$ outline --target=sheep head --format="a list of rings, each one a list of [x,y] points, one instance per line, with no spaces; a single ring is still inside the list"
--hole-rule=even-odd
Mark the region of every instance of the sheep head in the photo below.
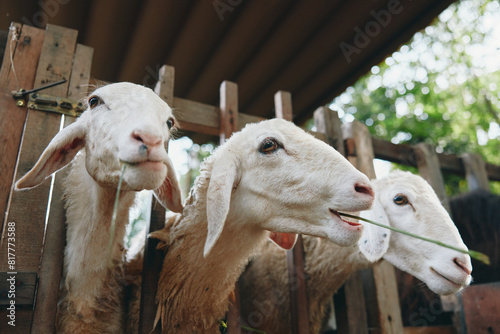
[[[385,178],[373,181],[376,192],[376,197],[372,211],[362,212],[362,216],[418,235],[443,242],[462,249],[467,250],[455,225],[432,188],[424,179],[409,172],[396,171],[391,173]],[[472,267],[470,257],[465,254],[414,238],[379,227],[367,223],[358,244],[361,251],[372,262],[384,258],[400,269],[409,273],[423,281],[437,294],[451,294],[470,284]]]
[[[172,210],[178,212],[182,210],[180,191],[173,167],[166,150],[171,128],[175,122],[170,107],[151,90],[139,85],[123,82],[108,85],[97,89],[88,99],[88,108],[76,122],[66,127],[53,138],[33,168],[16,183],[16,189],[21,189],[34,187],[43,182],[48,176],[67,165],[81,149],[85,147],[85,165],[90,176],[101,186],[116,187],[119,181],[122,163],[126,163],[122,189],[137,191],[145,189],[155,190],[155,194],[163,205]]]
[[[213,167],[207,194],[208,235],[203,256],[207,256],[221,234],[226,220],[230,220],[236,224],[244,224],[270,231],[274,241],[282,242],[289,247],[293,245],[295,236],[290,241],[290,235],[284,237],[279,233],[299,233],[328,238],[335,243],[342,245],[350,245],[356,242],[361,235],[362,225],[343,221],[336,212],[340,210],[356,211],[369,208],[373,200],[373,193],[368,178],[352,166],[343,156],[330,146],[313,137],[292,123],[281,119],[275,119],[245,126],[243,130],[235,134],[212,155]]]

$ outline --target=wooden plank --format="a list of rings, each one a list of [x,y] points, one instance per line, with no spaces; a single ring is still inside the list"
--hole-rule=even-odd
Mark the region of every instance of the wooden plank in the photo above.
[[[322,141],[326,143],[328,143],[327,140],[327,136],[325,134],[317,132],[308,132],[317,139]],[[345,152],[345,149],[344,150]]]
[[[9,34],[9,31],[1,30],[0,31],[0,67],[3,62],[4,57],[5,55],[5,51],[7,47]]]
[[[305,334],[309,333],[309,321],[307,295],[307,290],[305,270],[304,252],[302,235],[298,235],[297,241],[293,249],[287,251],[287,262],[290,302],[291,326],[293,334]],[[275,114],[276,118],[281,118],[292,122],[293,118],[292,100],[290,92],[279,91],[274,95],[275,107]]]
[[[457,330],[452,326],[435,326],[431,327],[404,327],[404,334],[458,334]]]
[[[0,322],[0,333],[5,334],[9,334],[30,333],[30,318],[31,310],[32,306],[17,306],[15,313],[15,323],[11,324],[11,319],[6,316],[6,312],[4,311],[1,312],[2,320],[5,320]]]
[[[314,122],[317,132],[312,133],[317,138],[327,143],[343,155],[345,154],[344,142],[342,132],[341,122],[338,116],[338,113],[328,108],[320,107],[314,111]],[[348,331],[347,322],[348,314],[346,311],[347,306],[346,304],[344,287],[343,289],[342,287],[340,295],[338,292],[336,296],[332,296],[333,306],[333,311],[336,315],[335,319],[338,333],[343,333]],[[365,319],[358,319],[359,323],[366,325],[366,313],[362,313],[361,315],[365,315]],[[320,139],[319,133],[323,135]],[[362,295],[363,301],[365,297]],[[363,331],[366,332],[367,328]]]
[[[220,127],[219,136],[221,145],[230,137],[232,133],[238,131],[238,89],[237,84],[229,81],[223,81],[220,87]],[[237,281],[234,291],[235,296],[234,301],[229,307],[227,315],[227,334],[241,334],[241,328],[240,313],[241,308],[240,303],[239,288],[239,284]]]
[[[161,324],[153,328],[157,310],[156,299],[157,289],[161,270],[164,259],[164,255],[163,251],[158,251],[157,246],[160,240],[154,239],[146,238],[144,257],[140,308],[139,329],[139,333],[161,333]],[[157,94],[172,107],[175,104],[173,95],[175,80],[175,68],[165,65],[160,70],[159,75],[159,79],[155,87],[155,93]],[[165,225],[165,209],[154,199],[150,217],[149,222],[149,226],[146,227],[148,235],[153,232],[162,229]]]
[[[175,75],[175,70],[173,66],[163,65],[159,71],[159,79],[156,85],[154,90],[157,95],[161,97],[172,109],[174,106],[174,91],[173,91]]]
[[[486,163],[486,167],[488,178],[493,181],[500,181],[500,165],[497,165]]]
[[[42,242],[44,234],[46,210],[50,186],[50,182],[46,181],[38,187],[27,191],[13,193],[8,221],[16,223],[16,247],[17,259],[16,270],[21,271],[33,271],[38,272]],[[51,82],[70,77],[73,54],[76,43],[77,31],[48,25],[46,30],[41,54],[38,65],[34,88],[39,87]],[[23,139],[18,168],[17,177],[25,174],[35,163],[52,138],[59,131],[61,115],[51,114],[34,110],[29,110],[26,125],[26,134]],[[45,93],[60,96],[66,96],[68,83],[45,90]],[[5,256],[5,245],[1,245],[0,256]],[[0,268],[5,269],[3,263]],[[25,209],[29,204],[29,210]]]
[[[2,57],[2,62],[0,70],[0,87],[4,88],[9,76],[10,72],[12,72],[12,64],[10,60],[11,54],[14,59],[17,46],[19,39],[19,33],[21,35],[22,25],[19,23],[12,22],[9,28],[9,31],[4,31],[7,35],[5,39],[5,44],[3,48]],[[5,59],[5,63],[3,63],[3,59]],[[15,87],[16,90],[20,87]]]
[[[368,333],[368,312],[378,313],[378,308],[376,304],[371,307],[367,307],[363,287],[363,280],[360,272],[352,274],[345,284],[345,292],[347,316],[347,325],[349,333]],[[342,127],[344,137],[350,145],[347,146],[348,160],[358,169],[368,175],[370,179],[375,177],[375,172],[373,166],[373,153],[370,153],[370,144],[367,137],[362,135],[366,132],[360,123],[356,121],[351,123],[345,124]],[[374,277],[371,269],[367,269],[370,278]],[[357,154],[354,156],[349,154],[354,152]],[[372,317],[378,319],[378,316]]]
[[[16,101],[11,97],[11,92],[20,88],[32,89],[36,71],[36,66],[41,52],[44,35],[44,31],[33,27],[25,26],[21,29],[21,24],[13,24],[18,34],[20,34],[19,43],[12,41],[12,34],[9,35],[8,43],[6,49],[6,54],[0,72],[0,112],[0,154],[0,171],[0,203],[2,230],[7,217],[8,208],[8,204],[12,188],[20,145],[27,113],[27,109],[16,106]],[[9,52],[12,48],[13,54],[14,66],[18,80],[16,81],[11,65]]]
[[[464,290],[461,298],[463,305],[467,330],[467,334],[484,333],[500,333],[500,322],[499,318],[500,312],[500,282],[493,283],[473,285]]]
[[[397,284],[394,269],[388,262],[382,261],[373,267],[373,274],[375,285],[379,324],[382,333],[401,333],[403,330],[403,325],[399,303],[399,299],[397,291]],[[371,179],[375,179],[375,172],[373,164],[374,153],[371,138],[367,127],[360,122],[355,121],[345,125],[343,129],[345,138],[352,138],[356,149],[357,155],[354,159],[349,156],[349,159],[358,169],[364,173]],[[346,287],[346,291],[347,305],[359,305],[359,297],[360,291],[355,291],[362,288],[358,285],[353,284]],[[360,325],[354,320],[360,317],[356,316],[357,317],[349,318],[350,332],[354,333],[358,333],[357,329]],[[353,312],[363,312],[354,309],[353,306],[352,311],[348,309],[348,313]],[[375,307],[369,307],[366,311],[372,311]]]
[[[396,144],[380,139],[372,137],[373,146],[376,158],[397,163],[404,165],[417,167],[417,159],[412,146],[404,144]],[[439,153],[437,155],[441,171],[444,172],[464,176],[466,175],[463,158],[456,155]],[[488,178],[493,181],[500,181],[500,166],[492,164],[485,163],[486,173]],[[355,150],[350,154],[356,155]]]
[[[238,131],[238,97],[237,86],[235,83],[227,81],[223,81],[220,88],[220,129],[219,133],[220,139],[220,143],[223,144],[225,140],[229,138],[233,132]]]
[[[464,176],[465,176],[465,169],[462,162],[462,159],[455,155],[445,154],[437,154],[438,159],[441,170],[445,172],[450,173],[458,174]],[[417,161],[418,157],[415,157],[415,161]]]
[[[94,54],[94,48],[80,44],[77,44],[72,67],[71,77],[69,82],[69,86],[68,90],[67,97],[76,100],[80,100],[84,98],[88,95],[90,76],[90,72],[93,58]]]
[[[355,167],[362,172],[367,175],[370,179],[374,179],[376,177],[373,163],[374,155],[372,142],[367,127],[359,121],[355,121],[342,126],[344,139],[353,139],[353,143],[355,147],[356,157],[349,156],[348,158]]]
[[[45,239],[40,268],[36,302],[33,318],[33,323],[31,331],[32,334],[41,333],[39,334],[55,332],[55,322],[58,298],[58,294],[61,278],[63,266],[64,249],[66,238],[64,205],[62,187],[68,171],[67,169],[63,169],[55,175],[51,206],[46,228]],[[70,82],[67,96],[77,100],[84,98],[87,94],[88,85],[93,53],[93,48],[78,44],[75,51]],[[76,120],[76,117],[65,116],[64,121],[64,127],[68,126]]]
[[[373,269],[377,295],[377,300],[380,311],[380,322],[382,333],[392,333],[396,334],[401,333],[403,329],[403,325],[399,301],[396,277],[394,267],[387,261],[384,260],[374,265]]]
[[[287,251],[287,261],[290,303],[290,314],[292,333],[295,334],[305,334],[309,333],[309,319],[307,295],[307,286],[305,270],[303,240],[302,235],[298,235],[297,241],[293,249]]]
[[[425,143],[420,143],[414,146],[414,150],[416,157],[417,166],[419,170],[420,175],[430,184],[436,193],[442,204],[449,213],[450,211],[449,204],[444,185],[442,174],[440,168],[439,160],[434,148],[430,145]]]
[[[290,92],[283,91],[279,91],[274,95],[275,107],[275,117],[284,119],[289,121],[293,121],[292,100]]]
[[[413,155],[413,150],[410,145],[400,144],[394,144],[388,141],[372,137],[372,141],[374,153],[376,158],[410,166],[417,166]]]
[[[180,98],[174,96],[174,106],[175,104],[174,114],[182,130],[192,131],[198,133],[211,135],[215,136],[219,136],[220,118],[220,109],[217,107]]]
[[[314,115],[314,122],[317,132],[322,133],[326,135],[324,141],[334,148],[343,155],[345,155],[344,141],[342,135],[342,129],[341,122],[338,116],[338,113],[328,108],[320,107],[315,110]]]
[[[35,290],[37,276],[35,272],[19,272],[14,275],[4,272],[0,273],[0,306],[11,306],[11,301],[15,301],[15,306],[28,306],[33,305],[34,292]],[[16,296],[14,297],[8,297],[13,294]]]
[[[344,323],[342,326],[346,333],[358,334],[356,333],[368,333],[368,316],[366,308],[366,302],[363,287],[363,281],[361,273],[359,271],[351,274],[351,275],[344,285],[345,307],[345,311],[347,323],[345,321],[339,320],[340,324]],[[370,271],[371,277],[373,275]]]
[[[490,190],[489,182],[484,161],[479,154],[471,153],[466,153],[461,156],[465,169],[469,192],[477,189]]]
[[[38,272],[45,228],[45,222],[50,186],[50,179],[36,188],[26,191],[13,193],[7,221],[16,224],[16,271]],[[34,89],[44,85],[70,76],[77,35],[77,31],[54,26],[48,24],[44,36],[41,54],[38,63],[34,85]],[[26,173],[35,163],[47,145],[60,128],[61,115],[51,114],[34,110],[29,110],[26,122],[25,131],[20,152],[16,178]],[[31,325],[33,313],[32,308],[25,311],[16,313],[16,318],[24,323]],[[45,90],[47,94],[62,96],[66,95],[68,83]],[[0,258],[5,258],[7,254],[5,242],[0,250]],[[0,270],[7,270],[3,261],[0,265]]]
[[[265,120],[265,118],[251,115],[248,114],[238,113],[238,130],[240,130],[244,128],[245,126],[246,125],[250,123],[257,123],[263,120]]]
[[[156,334],[161,333],[161,325],[153,326],[156,314],[156,295],[160,272],[163,262],[164,256],[161,251],[156,250],[159,240],[150,238],[146,238],[143,267],[140,310],[139,329],[139,334]],[[152,232],[160,229],[165,226],[165,216],[166,212],[162,205],[153,198],[153,202],[149,224],[147,228],[148,234]]]
[[[425,143],[420,143],[414,146],[414,150],[417,164],[420,174],[433,188],[445,209],[450,213],[450,208],[448,199],[446,193],[438,156],[433,146]],[[459,328],[459,323],[458,314],[460,308],[457,295],[450,295],[448,296],[441,296],[441,300],[444,311],[451,311],[455,312],[454,321],[455,326]]]
[[[345,155],[345,147],[342,132],[341,122],[338,116],[338,113],[328,108],[320,107],[314,111],[314,122],[317,132],[310,133],[318,139],[327,143],[333,147],[343,155]],[[348,314],[344,286],[333,296],[335,317],[338,332],[343,333],[348,332],[348,323],[357,324],[365,327],[355,328],[355,332],[363,333],[368,331],[367,326],[366,312],[358,312],[349,313]],[[364,295],[360,293],[360,296],[350,300],[356,300],[364,306]],[[356,282],[356,277],[359,273],[352,273],[350,283]],[[347,320],[350,314],[360,317],[362,318]],[[357,283],[360,287],[362,282]],[[348,306],[352,308],[353,304]]]

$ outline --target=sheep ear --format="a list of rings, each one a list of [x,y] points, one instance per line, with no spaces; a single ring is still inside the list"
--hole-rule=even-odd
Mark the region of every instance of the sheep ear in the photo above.
[[[204,257],[207,257],[222,232],[224,225],[230,206],[231,195],[234,187],[237,182],[238,174],[238,165],[233,157],[224,159],[221,155],[214,163],[210,180],[207,193],[207,212],[208,230],[207,237],[204,249]]]
[[[174,212],[182,212],[183,208],[181,197],[181,193],[179,184],[171,160],[167,157],[166,161],[167,169],[167,174],[161,186],[154,190],[154,194],[157,199],[164,207]]]
[[[289,250],[293,248],[297,240],[298,235],[294,233],[271,232],[270,232],[269,239],[271,240],[277,245],[282,248],[286,250]]]
[[[374,262],[380,260],[387,251],[389,246],[390,236],[391,231],[387,229],[368,223],[364,223],[363,233],[358,243],[359,248],[363,254],[370,262]],[[376,196],[372,209],[368,211],[361,212],[361,216],[368,219],[387,225],[390,225],[387,214],[378,197]]]
[[[78,121],[66,127],[55,136],[44,151],[35,165],[29,172],[16,182],[15,189],[17,190],[35,187],[40,184],[53,173],[64,167],[71,162],[74,157],[85,145],[85,127]]]

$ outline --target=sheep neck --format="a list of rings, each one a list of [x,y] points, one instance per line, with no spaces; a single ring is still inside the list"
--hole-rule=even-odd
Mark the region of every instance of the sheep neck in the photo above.
[[[207,258],[203,258],[203,250],[207,233],[206,206],[206,187],[198,186],[196,190],[186,202],[186,206],[182,215],[177,215],[176,221],[170,229],[170,245],[163,264],[158,291],[159,311],[162,317],[162,332],[190,333],[195,332],[212,333],[218,333],[219,321],[224,318],[230,302],[229,297],[239,276],[249,259],[268,237],[266,231],[254,228],[249,228],[245,222],[237,221],[226,221],[222,234]]]
[[[329,300],[333,295],[343,284],[353,272],[370,266],[370,262],[363,256],[356,245],[348,247],[342,247],[323,239],[306,236],[304,239],[304,248],[306,256],[305,263],[305,270],[308,278],[307,283],[307,290],[310,320],[310,324],[312,332],[318,332],[313,330],[315,326],[321,324],[322,317]],[[322,315],[317,319],[313,319],[315,315]]]
[[[103,284],[110,285],[110,278],[113,282],[121,271],[124,253],[123,242],[126,225],[128,221],[128,211],[135,198],[135,192],[121,192],[118,208],[115,232],[111,255],[106,254],[110,237],[111,216],[116,194],[116,189],[109,187],[103,187],[96,183],[88,173],[85,167],[85,159],[82,151],[74,161],[65,183],[67,230],[67,245],[65,251],[65,268],[67,298],[81,301],[81,305],[94,305],[97,299],[101,297],[104,289]],[[118,284],[113,284],[118,290]]]
[[[291,322],[289,310],[290,304],[288,289],[288,277],[285,251],[278,250],[269,242],[251,263],[248,269],[242,277],[241,285],[242,289],[241,299],[247,302],[242,302],[242,321],[251,327],[271,333],[291,333]],[[305,268],[310,325],[310,333],[318,333],[329,301],[332,296],[354,271],[369,266],[368,261],[360,253],[357,246],[347,247],[341,247],[321,238],[303,236],[305,259]]]

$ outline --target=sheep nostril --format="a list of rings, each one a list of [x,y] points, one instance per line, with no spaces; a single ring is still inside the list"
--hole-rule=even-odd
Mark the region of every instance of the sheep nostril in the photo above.
[[[134,139],[140,142],[143,142],[142,138],[138,135],[136,134],[134,134],[132,135],[133,139]]]
[[[366,194],[372,197],[374,197],[374,192],[371,186],[362,184],[356,183],[354,189],[355,187],[355,191],[358,193]]]
[[[454,258],[453,261],[458,267],[468,275],[470,275],[472,271],[472,269],[467,265],[461,262],[458,258]]]
[[[142,143],[147,147],[153,147],[161,144],[162,142],[162,138],[158,136],[147,133],[140,131],[133,131],[132,136],[133,139],[137,141]]]

